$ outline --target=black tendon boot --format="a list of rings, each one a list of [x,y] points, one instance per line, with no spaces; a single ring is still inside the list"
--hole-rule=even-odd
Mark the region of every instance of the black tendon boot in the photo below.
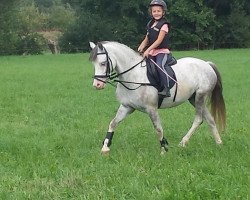
[[[163,97],[163,98],[167,97],[171,97],[170,90],[167,86],[166,88],[165,88],[160,92],[158,92],[158,95]]]

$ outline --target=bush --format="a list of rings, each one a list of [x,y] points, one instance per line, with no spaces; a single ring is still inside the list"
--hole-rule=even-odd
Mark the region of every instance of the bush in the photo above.
[[[40,35],[37,33],[31,33],[24,36],[21,36],[16,48],[17,54],[21,55],[26,54],[24,55],[29,54],[33,55],[36,54],[42,54],[43,50],[45,49],[46,43],[45,39]]]
[[[64,35],[60,38],[59,43],[60,48],[63,53],[68,52],[66,53],[85,52],[89,51],[89,41],[97,42],[100,41],[109,40],[114,38],[111,24],[106,21],[99,16],[88,13],[86,13],[78,19],[75,24],[74,24],[65,31]]]

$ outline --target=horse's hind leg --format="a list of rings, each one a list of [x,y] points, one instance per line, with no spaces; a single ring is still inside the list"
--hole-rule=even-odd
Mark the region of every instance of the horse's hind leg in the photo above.
[[[222,141],[218,132],[215,121],[214,120],[214,119],[206,106],[205,105],[203,112],[203,120],[204,118],[207,122],[211,130],[214,137],[216,143],[218,144],[222,144]],[[195,107],[195,95],[193,95],[189,100],[191,104]]]
[[[110,150],[109,146],[111,145],[114,132],[114,130],[118,124],[120,122],[125,119],[127,115],[131,114],[134,110],[133,108],[124,106],[125,105],[120,105],[119,109],[117,111],[115,118],[110,122],[108,131],[106,136],[103,142],[103,146],[101,150],[102,153],[104,154],[109,152]]]
[[[161,125],[160,118],[158,113],[157,108],[150,108],[152,109],[148,109],[147,113],[148,113],[151,120],[153,124],[155,129],[160,142],[161,148],[161,154],[164,154],[167,150],[168,152],[168,143],[166,139],[165,137],[164,139],[163,133],[163,129]]]
[[[203,116],[205,120],[206,120],[211,130],[214,137],[216,143],[218,144],[222,144],[222,141],[218,132],[215,121],[214,120],[214,119],[211,114],[207,108],[206,106],[203,113]]]
[[[181,146],[185,147],[189,140],[192,135],[197,128],[199,127],[203,120],[203,113],[205,106],[205,95],[199,94],[197,93],[195,97],[195,103],[192,101],[190,101],[191,104],[195,106],[196,113],[195,118],[193,122],[192,126],[188,132],[182,139],[180,143],[180,147]]]

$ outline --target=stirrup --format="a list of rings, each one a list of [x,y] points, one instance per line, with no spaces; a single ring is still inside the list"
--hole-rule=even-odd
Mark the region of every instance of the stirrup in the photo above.
[[[160,92],[158,92],[158,95],[163,97],[163,98],[167,97],[171,97],[170,90],[166,88],[165,88]]]

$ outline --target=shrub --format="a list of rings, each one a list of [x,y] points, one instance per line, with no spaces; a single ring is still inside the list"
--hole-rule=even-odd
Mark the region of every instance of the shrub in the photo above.
[[[29,54],[33,55],[36,54],[42,54],[42,53],[45,48],[46,42],[44,38],[40,35],[37,33],[31,33],[23,36],[21,36],[16,48],[17,54],[21,55],[26,54],[24,55]]]

